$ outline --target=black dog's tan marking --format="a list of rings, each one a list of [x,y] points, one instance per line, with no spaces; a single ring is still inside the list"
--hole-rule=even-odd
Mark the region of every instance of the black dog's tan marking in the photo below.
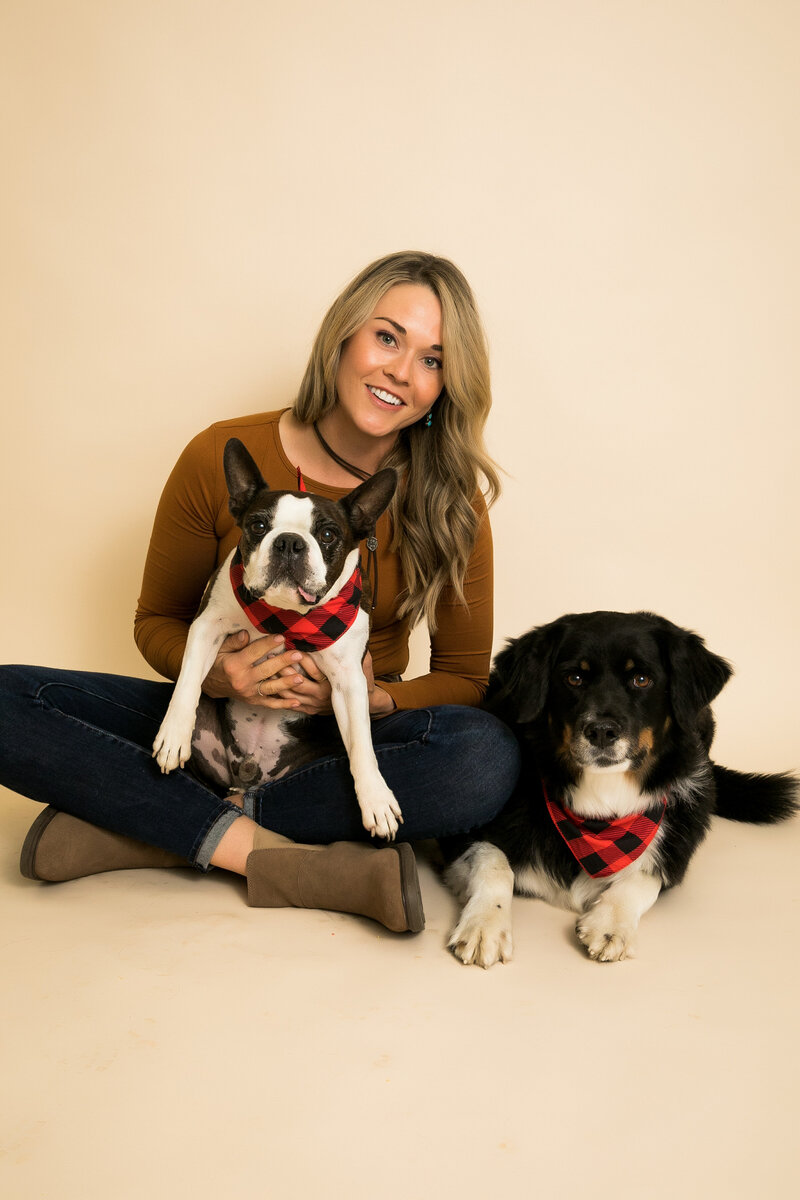
[[[679,884],[715,813],[737,820],[774,823],[796,812],[797,783],[790,775],[747,776],[713,765],[708,756],[715,726],[709,706],[731,675],[730,665],[707,649],[700,637],[652,614],[595,613],[567,616],[511,641],[496,659],[486,704],[517,733],[524,766],[515,792],[495,821],[472,837],[444,841],[448,881],[464,905],[449,944],[461,961],[486,966],[512,957],[510,911],[512,889],[578,911],[577,935],[592,958],[612,962],[632,955],[638,920],[655,901],[661,889]],[[640,857],[614,875],[600,879],[586,874],[576,862],[547,812],[542,786],[581,819],[606,821],[650,809],[666,796],[666,810],[654,840]]]

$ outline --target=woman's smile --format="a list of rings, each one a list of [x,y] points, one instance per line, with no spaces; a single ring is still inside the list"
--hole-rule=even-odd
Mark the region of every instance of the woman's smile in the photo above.
[[[354,432],[387,441],[387,450],[402,429],[424,418],[443,389],[442,315],[440,301],[432,290],[420,284],[400,284],[386,292],[362,327],[351,336],[342,348],[336,379],[337,402],[336,415],[348,423]]]
[[[371,385],[366,385],[371,394],[383,404],[387,404],[395,408],[403,406],[404,402],[396,395],[383,389],[378,388]]]

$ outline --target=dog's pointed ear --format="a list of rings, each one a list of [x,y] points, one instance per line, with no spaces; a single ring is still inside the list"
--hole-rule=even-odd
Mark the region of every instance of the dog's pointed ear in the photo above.
[[[384,468],[356,488],[340,502],[347,513],[355,538],[360,541],[372,531],[377,520],[388,506],[397,487],[397,473],[391,468]]]
[[[267,485],[250,453],[238,438],[230,438],[225,447],[223,457],[224,472],[229,495],[229,509],[237,523],[259,490],[266,489]]]
[[[527,724],[537,719],[544,709],[547,700],[554,657],[561,638],[562,629],[558,621],[539,627],[517,638],[509,640],[506,646],[495,658],[485,707],[511,724]]]
[[[670,696],[675,717],[681,727],[688,730],[696,729],[698,716],[720,692],[734,672],[726,660],[708,650],[703,640],[696,634],[665,622],[667,635],[667,651],[670,673]]]

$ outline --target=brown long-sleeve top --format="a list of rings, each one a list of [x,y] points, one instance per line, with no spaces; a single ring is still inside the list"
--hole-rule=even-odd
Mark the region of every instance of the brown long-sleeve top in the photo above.
[[[240,532],[229,511],[222,461],[224,447],[229,437],[238,437],[248,449],[271,488],[293,490],[297,487],[296,466],[287,459],[277,430],[281,411],[219,422],[190,441],[168,479],[158,507],[146,562],[134,630],[136,643],[147,662],[166,678],[177,679],[190,625],[209,577],[238,542]],[[447,587],[437,608],[438,627],[431,640],[429,672],[414,680],[380,683],[401,710],[440,704],[478,704],[486,690],[491,652],[492,626],[492,540],[485,504],[481,495],[475,503],[483,517],[464,583],[465,607]],[[377,525],[378,590],[369,643],[375,677],[402,674],[409,662],[409,621],[396,615],[396,600],[405,588],[398,554],[390,552],[391,530],[389,514],[384,512]],[[348,488],[334,488],[306,479],[308,489],[336,500],[347,494]]]

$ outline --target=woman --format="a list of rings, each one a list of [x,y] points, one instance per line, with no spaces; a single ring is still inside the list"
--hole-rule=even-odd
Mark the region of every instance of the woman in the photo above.
[[[365,662],[377,760],[404,813],[399,844],[386,848],[367,844],[344,752],[325,756],[238,797],[220,797],[184,770],[162,778],[151,758],[152,743],[171,695],[172,685],[96,674],[21,667],[0,670],[0,710],[16,738],[0,750],[0,782],[47,805],[26,837],[20,868],[30,878],[57,881],[121,867],[192,864],[203,871],[214,865],[247,877],[249,904],[330,908],[370,915],[392,930],[420,929],[424,924],[411,840],[465,832],[495,815],[512,789],[519,766],[515,742],[503,725],[477,708],[486,686],[491,648],[491,538],[480,476],[494,499],[498,478],[483,448],[482,431],[491,401],[484,335],[469,286],[452,262],[421,253],[398,253],[374,262],[352,281],[324,317],[294,409],[219,423],[198,436],[185,450],[167,483],[157,512],[135,624],[136,642],[150,666],[174,681],[178,674],[189,627],[209,577],[238,540],[221,469],[223,446],[232,435],[242,439],[273,489],[294,489],[299,466],[309,490],[338,499],[384,464],[396,467],[402,479],[389,511],[380,519],[367,568],[376,594],[369,653]],[[265,643],[239,633],[225,642],[203,686],[207,695],[315,715],[331,713],[330,687],[311,659],[277,644],[277,656],[263,660]],[[431,633],[431,670],[420,678],[403,682],[411,626],[424,617]]]

